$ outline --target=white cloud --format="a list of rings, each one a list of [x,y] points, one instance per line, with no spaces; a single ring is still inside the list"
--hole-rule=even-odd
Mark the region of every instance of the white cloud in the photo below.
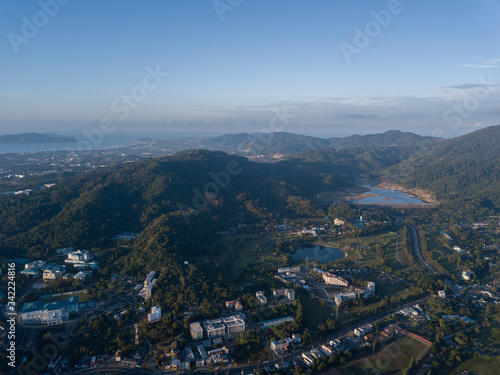
[[[478,63],[460,64],[460,66],[464,67],[477,68],[475,69],[495,68],[499,68],[500,66],[500,58],[496,58],[494,59],[478,59],[480,60]]]

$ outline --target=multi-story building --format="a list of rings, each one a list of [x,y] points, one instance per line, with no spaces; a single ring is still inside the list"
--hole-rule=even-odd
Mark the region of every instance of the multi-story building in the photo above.
[[[70,313],[78,313],[78,297],[72,297],[65,301],[61,301],[45,303],[40,301],[25,303],[21,312],[21,319],[24,324],[34,324],[41,323],[49,325],[58,324],[69,319]]]
[[[65,272],[66,270],[66,266],[60,265],[55,265],[51,264],[50,266],[46,267],[46,268],[43,273],[43,280],[46,281],[51,281],[56,280],[62,276]]]
[[[65,263],[73,265],[76,268],[80,268],[89,267],[94,270],[99,269],[99,262],[95,261],[92,261],[93,257],[87,250],[78,250],[76,251],[71,251],[67,253],[68,258],[65,259]]]
[[[34,268],[40,269],[46,265],[46,261],[40,260],[36,260],[38,261],[34,261],[25,264],[25,269],[29,269]]]
[[[151,322],[155,321],[160,320],[162,316],[161,307],[157,306],[153,306],[151,309],[151,313],[148,314],[148,321]]]
[[[349,285],[348,281],[340,277],[335,275],[328,272],[324,272],[322,275],[323,279],[327,285],[345,286]]]
[[[245,322],[240,317],[236,316],[232,316],[227,318],[223,318],[222,321],[225,324],[226,328],[226,335],[230,336],[235,335],[239,333],[245,332]]]
[[[74,275],[74,279],[84,281],[91,278],[92,274],[92,272],[90,271],[81,271]]]
[[[194,322],[189,325],[191,336],[194,340],[202,339],[203,337],[203,329],[200,323],[198,322]]]
[[[258,291],[257,293],[256,291],[256,296],[259,304],[262,306],[268,305],[267,304],[267,299],[262,291]]]
[[[196,340],[198,339],[202,339],[204,332],[207,338],[213,338],[225,336],[233,336],[237,334],[245,332],[246,326],[244,320],[240,316],[237,315],[233,316],[208,320],[202,323],[198,322],[191,323],[189,327],[190,329],[191,337]]]
[[[274,290],[273,291],[273,296],[276,298],[286,297],[286,299],[290,301],[294,301],[295,297],[295,291],[292,289],[276,289]]]
[[[221,319],[211,319],[213,320],[208,320],[203,323],[204,329],[208,338],[212,338],[221,336],[225,336],[226,328]]]

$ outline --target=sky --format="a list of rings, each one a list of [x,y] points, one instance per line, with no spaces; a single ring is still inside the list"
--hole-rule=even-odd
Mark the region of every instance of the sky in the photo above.
[[[66,135],[92,131],[112,136],[155,136],[159,137],[202,136],[229,133],[282,131],[326,137],[378,133],[393,129],[448,138],[500,123],[500,0],[388,0],[336,0],[299,1],[295,0],[149,0],[1,0],[0,5],[0,135],[27,132],[52,132]]]

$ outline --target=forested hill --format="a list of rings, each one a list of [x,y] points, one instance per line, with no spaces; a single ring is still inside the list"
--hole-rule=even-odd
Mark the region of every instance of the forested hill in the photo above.
[[[419,159],[404,161],[393,170],[403,184],[410,187],[416,187],[431,190],[439,200],[452,202],[458,210],[467,209],[473,212],[478,207],[488,210],[500,212],[500,125],[493,126],[456,138],[441,142]]]
[[[227,230],[232,218],[240,212],[250,222],[266,223],[271,217],[270,213],[277,211],[288,215],[324,215],[323,210],[316,205],[311,198],[316,190],[331,190],[354,185],[354,176],[331,168],[319,171],[307,169],[295,164],[267,164],[251,162],[246,158],[202,150],[192,150],[157,159],[151,159],[109,168],[105,170],[84,174],[70,180],[61,182],[51,189],[28,196],[3,198],[0,207],[0,244],[2,252],[14,252],[19,256],[26,254],[42,254],[49,249],[66,246],[87,247],[102,245],[114,235],[124,231],[147,233],[152,238],[170,230],[180,231],[185,230],[190,233],[188,240],[210,238],[217,230]]]
[[[432,145],[442,140],[438,138],[421,136],[408,132],[404,132],[393,130],[380,134],[360,135],[355,135],[343,138],[332,138],[326,139],[283,132],[279,132],[266,134],[259,133],[251,134],[244,133],[238,134],[228,134],[217,137],[201,140],[199,146],[211,150],[215,150],[247,156],[256,155],[272,155],[276,154],[287,155],[291,155],[310,150],[316,150],[328,148],[341,149],[367,147],[380,147],[403,146],[411,147],[425,145]]]

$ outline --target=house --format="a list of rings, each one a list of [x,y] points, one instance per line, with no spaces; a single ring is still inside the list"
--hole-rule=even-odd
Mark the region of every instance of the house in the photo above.
[[[232,301],[228,301],[225,303],[228,310],[234,310],[239,311],[243,310],[243,305],[238,301],[234,300]]]
[[[272,350],[284,350],[287,348],[288,344],[289,343],[283,340],[278,340],[280,341],[272,341],[270,345]]]
[[[446,298],[446,292],[443,290],[439,290],[438,293],[438,297],[443,298],[443,299]]]

